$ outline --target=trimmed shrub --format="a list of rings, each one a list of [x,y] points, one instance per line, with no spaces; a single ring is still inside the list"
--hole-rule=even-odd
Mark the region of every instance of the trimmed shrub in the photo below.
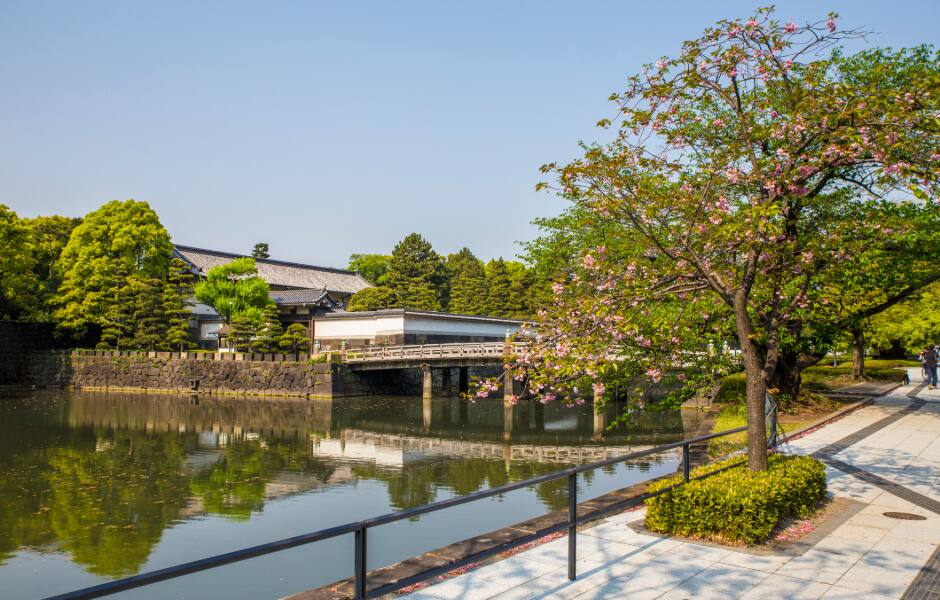
[[[821,462],[811,457],[771,455],[767,471],[751,472],[744,466],[737,466],[704,479],[694,480],[645,501],[647,506],[646,525],[651,531],[694,537],[709,538],[727,542],[751,544],[760,543],[768,538],[777,524],[789,516],[809,516],[826,494],[825,468]],[[710,464],[693,470],[692,477],[699,476],[742,463],[742,457],[735,458]],[[682,481],[681,476],[676,476],[650,484],[649,492],[661,490]]]

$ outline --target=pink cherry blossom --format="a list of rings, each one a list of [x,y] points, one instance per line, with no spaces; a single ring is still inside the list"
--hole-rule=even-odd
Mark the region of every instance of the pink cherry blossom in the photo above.
[[[827,22],[827,26],[830,33],[834,33],[836,30],[836,23],[834,18],[830,17]]]
[[[796,32],[797,28],[797,26],[792,20],[787,22],[784,28],[784,32],[785,31],[788,33],[792,33]]]

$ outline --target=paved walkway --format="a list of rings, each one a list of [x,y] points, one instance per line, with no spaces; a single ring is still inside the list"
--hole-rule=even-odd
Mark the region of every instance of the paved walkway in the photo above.
[[[699,599],[712,598],[877,599],[940,600],[940,390],[928,390],[919,384],[919,369],[911,384],[791,444],[786,451],[803,454],[814,453],[826,462],[830,491],[838,497],[851,498],[865,505],[803,554],[755,554],[641,534],[627,525],[643,518],[643,510],[620,514],[578,534],[578,580],[566,580],[567,538],[559,539],[410,594],[411,599],[562,598]],[[920,514],[925,520],[899,520],[883,515],[889,511]]]

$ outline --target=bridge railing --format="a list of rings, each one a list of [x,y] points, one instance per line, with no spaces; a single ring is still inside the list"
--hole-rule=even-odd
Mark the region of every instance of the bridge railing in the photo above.
[[[373,346],[361,349],[347,351],[345,362],[351,363],[368,362],[377,362],[420,359],[435,360],[441,360],[459,358],[481,358],[490,357],[495,358],[505,356],[507,352],[511,355],[520,354],[528,345],[524,342],[482,342],[480,343],[450,343],[388,346]]]
[[[743,466],[746,460],[692,478],[690,471],[690,447],[694,444],[745,431],[747,427],[740,427],[585,464],[461,496],[457,496],[425,505],[333,527],[190,562],[103,583],[90,587],[50,597],[45,600],[72,600],[97,598],[264,555],[348,534],[354,534],[354,594],[356,599],[382,596],[466,565],[534,541],[553,532],[566,531],[568,535],[568,579],[576,580],[576,537],[577,526],[600,518],[666,492],[694,479],[703,479],[728,469]],[[558,479],[567,479],[568,502],[567,519],[539,531],[516,538],[506,543],[433,569],[404,578],[369,590],[367,584],[367,532],[373,528],[503,494]],[[682,450],[682,481],[654,492],[648,492],[585,515],[577,515],[577,480],[578,474],[677,449]]]

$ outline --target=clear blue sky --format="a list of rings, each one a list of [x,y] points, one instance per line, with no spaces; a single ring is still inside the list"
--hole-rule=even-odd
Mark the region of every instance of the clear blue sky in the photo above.
[[[405,234],[418,230],[443,254],[467,245],[482,258],[515,255],[518,241],[533,238],[532,218],[559,212],[560,200],[533,190],[541,163],[574,157],[578,141],[597,139],[596,120],[611,113],[606,98],[643,64],[668,54],[720,17],[747,16],[758,3],[742,2],[311,2],[89,2],[0,1],[0,199],[23,216],[50,214],[82,215],[107,200],[133,198],[151,202],[176,242],[247,253],[255,241],[269,241],[274,257],[343,267],[351,252],[386,252]],[[878,32],[872,44],[898,46],[939,41],[940,2],[777,2],[779,17],[807,21],[835,9],[846,26],[865,26]]]

